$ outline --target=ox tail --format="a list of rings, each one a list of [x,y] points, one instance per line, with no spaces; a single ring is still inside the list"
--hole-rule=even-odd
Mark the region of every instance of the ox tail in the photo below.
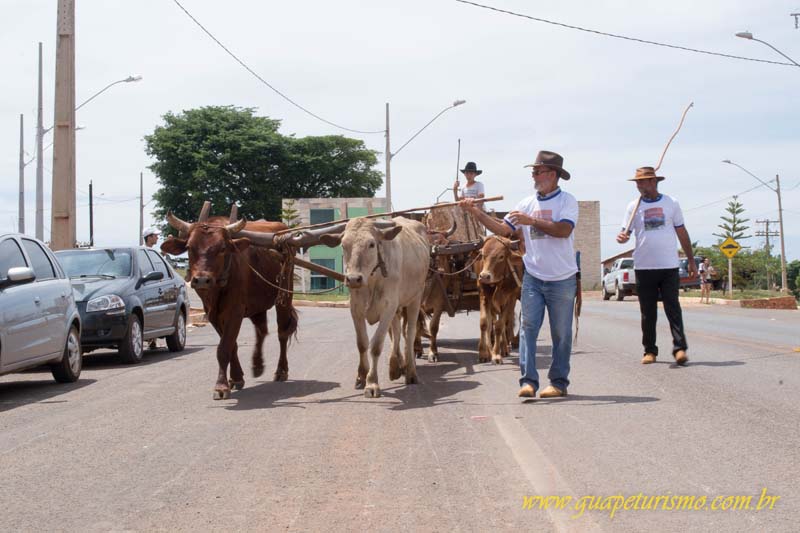
[[[298,340],[297,332],[299,319],[297,311],[295,307],[290,304],[289,308],[290,312],[290,323],[287,332],[289,333],[288,344],[291,345],[293,339]]]

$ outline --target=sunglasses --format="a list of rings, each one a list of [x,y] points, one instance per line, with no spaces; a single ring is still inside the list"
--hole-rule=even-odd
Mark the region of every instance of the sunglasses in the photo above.
[[[546,174],[550,172],[556,172],[552,169],[537,169],[532,171],[532,175],[535,176],[539,176],[543,174]]]

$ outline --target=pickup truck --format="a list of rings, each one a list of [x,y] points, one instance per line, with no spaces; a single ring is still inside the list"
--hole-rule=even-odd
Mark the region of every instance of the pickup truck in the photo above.
[[[603,300],[609,300],[613,294],[617,301],[622,301],[625,296],[629,296],[636,295],[636,286],[634,268],[634,262],[632,258],[622,258],[616,260],[612,267],[606,271],[602,281],[602,292]]]

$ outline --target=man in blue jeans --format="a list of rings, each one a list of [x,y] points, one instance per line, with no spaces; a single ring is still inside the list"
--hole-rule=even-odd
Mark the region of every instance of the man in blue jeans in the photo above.
[[[496,234],[508,237],[515,235],[525,243],[525,254],[523,258],[525,269],[521,295],[522,321],[520,334],[519,357],[521,373],[519,397],[534,398],[539,387],[539,378],[535,362],[537,338],[547,309],[552,340],[552,362],[548,374],[550,385],[540,392],[539,398],[566,397],[569,383],[573,312],[577,286],[576,275],[578,271],[573,244],[573,231],[578,219],[578,204],[575,198],[558,187],[559,179],[570,180],[570,174],[563,167],[563,158],[555,152],[540,151],[531,167],[536,193],[524,199],[501,221],[484,213],[472,199],[461,200],[460,205],[471,212],[486,228]]]

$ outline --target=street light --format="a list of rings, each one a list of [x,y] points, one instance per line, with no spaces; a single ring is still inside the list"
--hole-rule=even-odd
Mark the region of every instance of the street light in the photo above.
[[[467,102],[464,100],[455,100],[453,103],[445,108],[436,115],[400,147],[396,152],[392,153],[390,149],[390,132],[389,109],[389,103],[386,103],[386,127],[385,131],[386,145],[385,155],[386,165],[386,197],[389,211],[392,211],[391,186],[391,160],[407,145],[440,116],[451,109]]]
[[[776,48],[772,45],[762,40],[754,38],[752,32],[738,32],[734,35],[737,37],[749,40],[757,41],[769,47],[790,61],[796,66],[800,67],[800,63],[798,63],[790,57],[785,54]]]
[[[737,167],[751,176],[768,188],[777,194],[779,215],[780,236],[781,248],[781,271],[782,283],[781,292],[786,292],[788,287],[787,282],[787,272],[785,246],[783,218],[782,202],[779,175],[777,173],[775,179],[776,187],[774,188],[753,173],[736,163],[726,159],[721,162],[732,165]]]

